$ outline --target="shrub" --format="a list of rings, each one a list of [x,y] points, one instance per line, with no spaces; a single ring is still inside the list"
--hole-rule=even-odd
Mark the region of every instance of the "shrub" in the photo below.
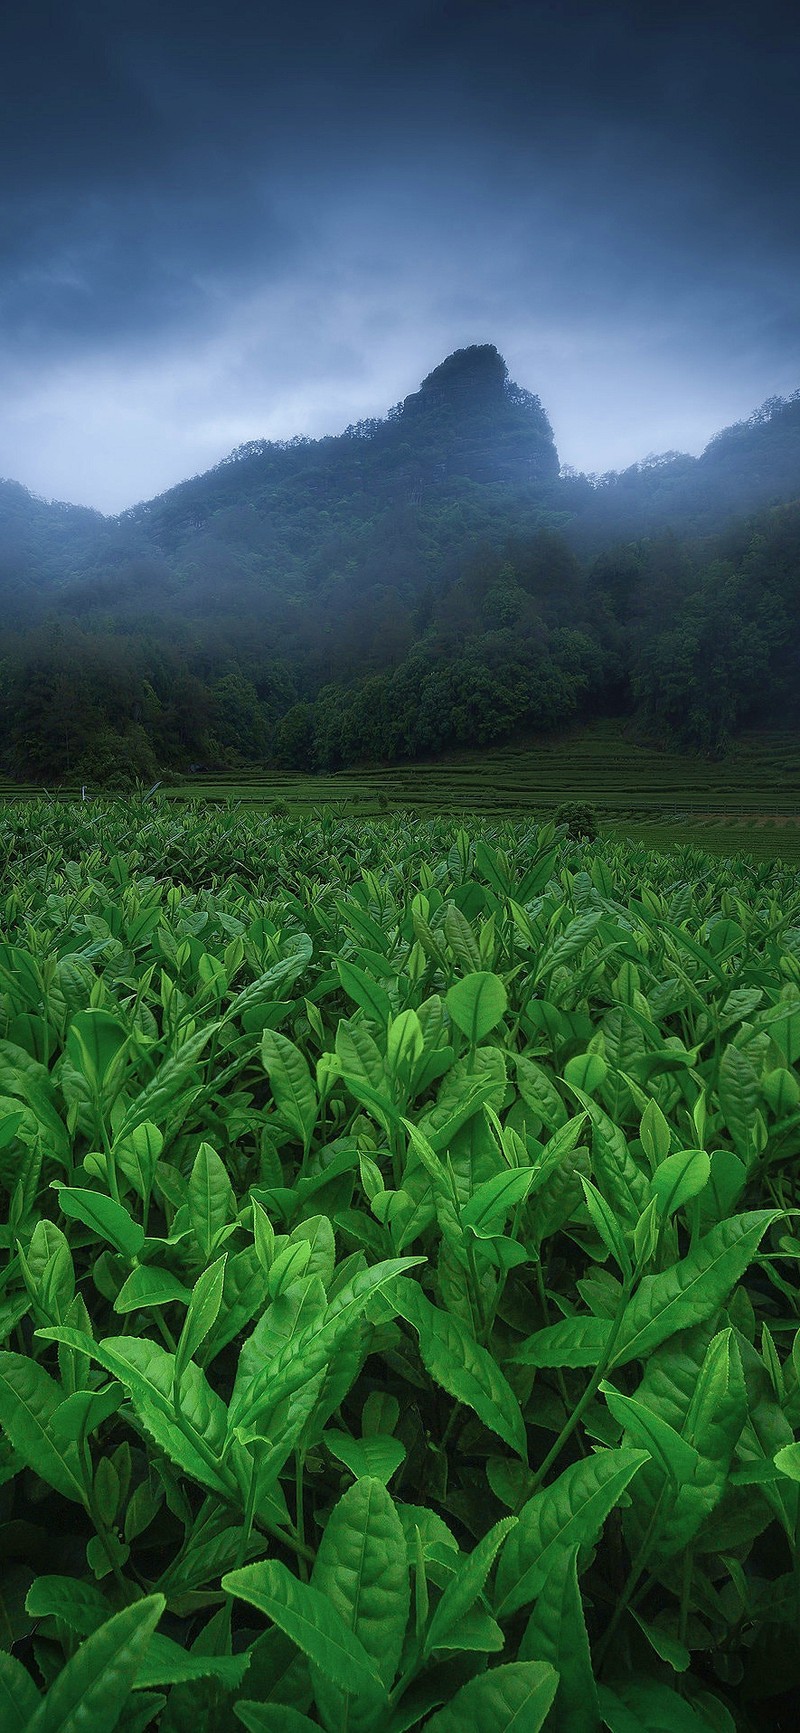
[[[567,826],[567,835],[574,840],[582,839],[595,840],[599,834],[599,819],[595,808],[590,803],[566,802],[560,805],[555,814],[555,824]]]

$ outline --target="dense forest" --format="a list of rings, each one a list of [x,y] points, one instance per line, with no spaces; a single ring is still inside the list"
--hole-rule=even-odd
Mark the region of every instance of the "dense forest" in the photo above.
[[[7,774],[50,782],[84,780],[117,786],[175,771],[263,763],[310,769],[404,759],[516,737],[601,714],[629,715],[644,730],[714,754],[745,724],[800,721],[800,660],[796,628],[800,551],[800,395],[770,401],[748,421],[718,434],[698,459],[673,452],[598,478],[561,470],[549,422],[538,397],[512,383],[498,350],[488,345],[455,352],[382,420],[361,421],[336,437],[250,443],[208,472],[114,518],[36,499],[16,482],[0,482],[0,762]]]

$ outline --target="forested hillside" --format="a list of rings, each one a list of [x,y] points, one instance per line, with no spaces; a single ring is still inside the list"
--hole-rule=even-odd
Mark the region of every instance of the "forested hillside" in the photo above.
[[[742,724],[794,718],[798,691],[796,636],[800,540],[800,396],[770,402],[747,422],[718,435],[698,459],[673,453],[597,479],[561,471],[549,421],[538,398],[511,382],[498,351],[488,344],[454,353],[383,420],[364,421],[333,438],[250,443],[211,470],[113,519],[83,509],[40,502],[13,481],[0,484],[0,757],[7,772],[53,780],[81,777],[114,784],[172,769],[266,761],[313,769],[415,756],[561,726],[584,715],[627,714],[686,745],[717,752]]]

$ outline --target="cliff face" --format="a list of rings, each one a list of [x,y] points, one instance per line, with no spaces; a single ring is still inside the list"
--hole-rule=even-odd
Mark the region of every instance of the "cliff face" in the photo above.
[[[404,413],[413,415],[437,407],[449,407],[458,414],[466,404],[497,406],[504,401],[508,382],[508,370],[505,362],[494,345],[478,345],[453,352],[424,379],[418,391],[405,399]]]
[[[493,345],[477,345],[452,353],[424,379],[418,391],[404,399],[398,431],[419,454],[425,468],[432,461],[441,475],[461,475],[473,481],[548,485],[558,480],[559,462],[551,427],[538,397],[510,382],[505,361]]]

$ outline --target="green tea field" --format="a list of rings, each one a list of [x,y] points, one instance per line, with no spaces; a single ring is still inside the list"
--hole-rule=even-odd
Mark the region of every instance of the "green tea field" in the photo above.
[[[580,844],[533,818],[274,816],[259,809],[130,799],[82,804],[29,800],[0,808],[0,1724],[11,1733],[231,1733],[602,1733],[790,1733],[800,1690],[800,1287],[800,878],[790,866],[613,839]]]

